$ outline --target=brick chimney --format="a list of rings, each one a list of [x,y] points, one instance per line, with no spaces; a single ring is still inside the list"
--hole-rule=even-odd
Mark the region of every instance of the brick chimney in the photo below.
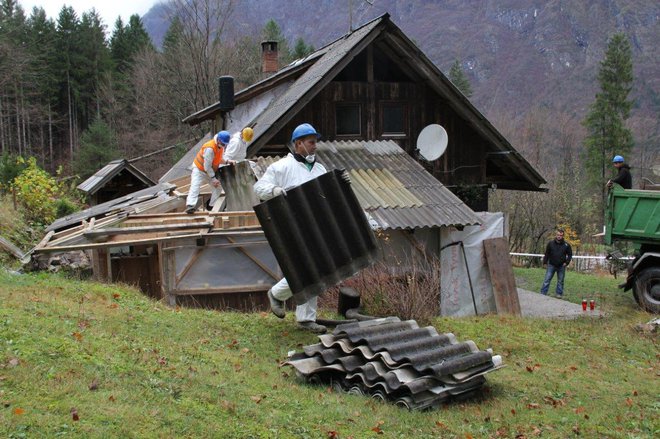
[[[262,72],[265,76],[277,72],[278,68],[278,45],[277,41],[264,41],[261,43],[262,49]]]

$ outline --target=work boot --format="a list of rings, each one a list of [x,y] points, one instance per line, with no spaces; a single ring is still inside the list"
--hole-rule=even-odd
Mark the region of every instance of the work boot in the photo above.
[[[193,206],[187,205],[186,208],[185,213],[189,214],[193,214],[195,211],[195,207]]]
[[[284,301],[279,300],[273,297],[271,290],[268,290],[267,294],[269,301],[271,310],[274,315],[281,319],[285,318],[285,306]]]
[[[324,326],[312,321],[307,321],[303,322],[298,322],[298,327],[307,331],[309,331],[316,334],[323,334],[327,332],[327,330],[326,326]]]

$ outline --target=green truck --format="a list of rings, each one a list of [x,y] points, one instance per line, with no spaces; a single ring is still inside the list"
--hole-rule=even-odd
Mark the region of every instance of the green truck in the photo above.
[[[610,245],[615,241],[629,241],[633,243],[635,250],[635,257],[628,269],[628,275],[625,283],[620,286],[626,291],[632,289],[635,299],[642,308],[654,314],[660,314],[660,190],[625,190],[616,184],[609,193],[607,208],[605,214],[605,243]]]

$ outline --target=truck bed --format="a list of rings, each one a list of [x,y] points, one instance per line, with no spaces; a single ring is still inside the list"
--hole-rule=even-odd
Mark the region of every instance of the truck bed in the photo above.
[[[608,196],[608,203],[605,216],[606,227],[605,238],[606,244],[610,244],[614,241],[623,240],[631,241],[638,244],[660,244],[660,191],[646,190],[625,190],[616,184]]]

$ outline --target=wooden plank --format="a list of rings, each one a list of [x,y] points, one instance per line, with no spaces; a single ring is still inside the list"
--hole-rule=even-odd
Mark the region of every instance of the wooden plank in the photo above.
[[[161,267],[162,292],[167,304],[172,307],[176,306],[176,296],[174,291],[176,282],[176,269],[175,252],[165,252],[167,244],[162,244],[161,250],[159,252]]]
[[[35,249],[39,249],[45,247],[46,245],[55,233],[51,229],[45,236],[35,247]]]
[[[247,292],[264,291],[268,289],[269,287],[262,284],[256,284],[254,285],[246,285],[226,286],[213,288],[197,289],[176,290],[172,292],[175,296],[192,295],[199,295],[222,294],[238,293]]]
[[[93,243],[87,244],[69,245],[46,247],[35,251],[35,253],[45,253],[60,252],[74,250],[84,250],[100,248],[117,247],[128,245],[147,244],[190,238],[194,238],[210,236],[224,236],[228,235],[233,236],[241,235],[246,236],[254,236],[263,235],[263,231],[257,230],[251,231],[231,230],[225,231],[215,231],[211,233],[200,232],[192,234],[150,238],[126,241],[113,241]]]
[[[83,232],[83,235],[88,238],[111,235],[139,234],[146,232],[156,233],[158,232],[173,231],[210,228],[213,226],[212,222],[197,222],[193,223],[158,225],[131,227],[124,227],[101,229],[91,231]]]
[[[506,314],[521,315],[520,305],[511,262],[509,255],[508,240],[505,238],[492,238],[483,241],[486,258],[491,279],[498,314]]]
[[[2,248],[11,254],[18,259],[21,260],[25,257],[25,253],[24,253],[15,245],[4,237],[0,236],[0,248]]]

